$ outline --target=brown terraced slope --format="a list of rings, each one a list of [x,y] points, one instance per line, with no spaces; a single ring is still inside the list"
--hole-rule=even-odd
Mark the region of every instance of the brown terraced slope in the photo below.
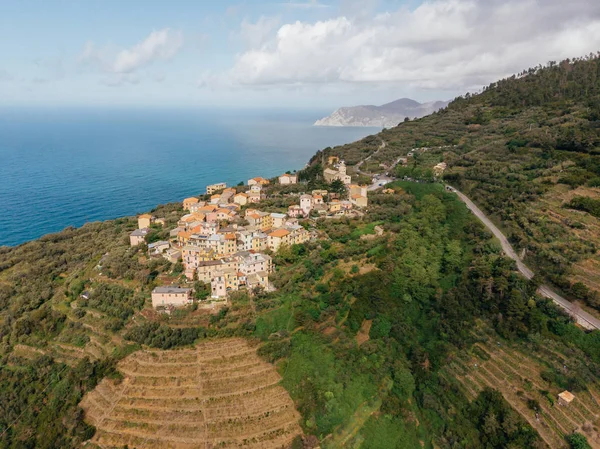
[[[233,448],[238,447],[267,449],[285,447],[300,433],[299,416],[287,391],[279,385],[280,378],[273,366],[261,360],[244,339],[222,339],[202,343],[191,349],[164,351],[157,350],[136,352],[120,362],[118,368],[124,377],[120,383],[105,379],[80,402],[86,414],[86,420],[98,429],[89,445],[110,448],[122,447],[175,449],[208,448]]]

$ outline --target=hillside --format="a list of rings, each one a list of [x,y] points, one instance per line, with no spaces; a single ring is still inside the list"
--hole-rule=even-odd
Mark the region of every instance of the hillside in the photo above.
[[[499,244],[454,194],[440,183],[395,180],[384,191],[369,191],[369,207],[352,216],[299,220],[312,237],[303,244],[284,245],[270,254],[277,271],[269,275],[275,290],[241,290],[230,293],[227,303],[209,303],[207,286],[196,279],[186,280],[182,262],[151,255],[146,244],[168,238],[183,214],[182,204],[160,206],[150,212],[165,223],[153,225],[141,245],[130,246],[129,235],[138,225],[133,217],[68,229],[13,248],[0,248],[0,443],[0,448],[56,448],[189,447],[212,444],[222,447],[404,449],[568,448],[585,439],[592,448],[600,448],[600,331],[585,332],[550,301],[537,295],[538,279],[529,281],[517,273],[514,261],[505,257]],[[598,59],[558,64],[495,84],[480,95],[456,100],[441,112],[399,126],[353,144],[322,150],[299,175],[300,184],[265,186],[266,198],[251,206],[267,212],[284,212],[306,191],[341,187],[322,181],[322,155],[337,154],[353,165],[371,155],[360,171],[380,171],[411,151],[407,165],[394,168],[398,176],[433,180],[432,165],[447,161],[446,179],[468,193],[511,233],[513,241],[550,278],[569,282],[585,273],[568,265],[595,259],[596,185],[592,183],[597,145],[596,117],[598,90]],[[184,282],[195,287],[193,304],[164,314],[152,308],[150,294],[154,287]],[[559,405],[558,395],[566,389],[576,397],[570,405]],[[568,229],[553,213],[579,217]],[[567,292],[587,291],[573,283]],[[354,176],[355,181],[370,180],[367,175]],[[559,194],[571,195],[561,204]]]
[[[403,98],[380,106],[370,105],[365,105],[350,107],[343,107],[335,111],[330,116],[320,119],[315,122],[314,126],[353,126],[376,127],[394,127],[406,118],[419,118],[438,110],[446,106],[447,102],[438,101],[434,102],[422,103],[407,98]]]
[[[600,259],[597,252],[600,247],[600,161],[600,62],[596,56],[536,68],[490,85],[479,95],[468,95],[456,99],[444,110],[418,120],[410,121],[354,144],[327,150],[326,154],[339,154],[352,164],[375,152],[382,139],[387,143],[385,150],[377,153],[368,163],[374,169],[381,164],[387,164],[417,148],[407,165],[398,168],[397,175],[433,179],[432,166],[443,161],[447,163],[443,179],[464,192],[500,225],[528,264],[571,298],[598,310],[600,306]]]

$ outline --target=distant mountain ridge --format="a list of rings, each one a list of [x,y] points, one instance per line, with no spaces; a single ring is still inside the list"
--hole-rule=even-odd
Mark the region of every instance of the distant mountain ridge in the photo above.
[[[420,118],[447,106],[449,102],[440,101],[421,103],[408,98],[402,98],[395,101],[379,106],[373,105],[363,105],[351,107],[343,107],[338,109],[329,116],[316,121],[313,126],[351,126],[374,127],[385,127],[387,128],[396,126],[407,117],[412,118]]]

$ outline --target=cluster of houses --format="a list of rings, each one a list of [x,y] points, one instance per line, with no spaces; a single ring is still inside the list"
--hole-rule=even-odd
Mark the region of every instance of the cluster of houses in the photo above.
[[[351,216],[356,215],[356,208],[362,208],[367,207],[368,203],[367,194],[367,186],[362,186],[350,184],[348,187],[349,199],[345,200],[338,198],[338,195],[330,193],[326,190],[314,190],[309,194],[304,194],[299,197],[299,204],[294,204],[288,207],[287,216],[294,218],[304,218],[308,217],[313,213],[323,216],[333,217],[346,215]]]
[[[150,228],[153,223],[163,226],[165,223],[164,219],[157,218],[149,214],[143,214],[138,217],[138,228],[130,234],[130,242],[131,246],[135,246],[145,242],[146,235],[150,232]]]
[[[337,180],[342,181],[346,185],[351,184],[351,176],[347,174],[347,169],[344,161],[339,161],[339,158],[332,156],[330,156],[327,164],[331,166],[324,169],[323,174],[324,179],[327,183],[331,183]]]
[[[331,216],[351,214],[353,209],[367,207],[367,187],[351,184],[344,162],[336,160],[333,167],[325,170],[324,175],[328,182],[338,179],[346,184],[349,196],[347,200],[338,199],[338,195],[329,193],[325,190],[317,190],[299,196],[299,204],[290,205],[286,214],[261,211],[253,205],[265,199],[264,189],[271,182],[267,179],[259,177],[248,180],[246,191],[241,192],[222,183],[207,185],[205,201],[195,197],[183,199],[183,207],[186,213],[177,221],[177,228],[170,230],[170,241],[159,241],[148,244],[149,256],[163,257],[172,262],[182,261],[185,275],[189,281],[196,280],[210,284],[212,299],[226,299],[230,293],[242,289],[253,291],[257,289],[270,290],[269,275],[274,269],[272,259],[267,253],[276,252],[283,246],[306,243],[312,236],[297,220],[315,214]],[[175,307],[193,302],[191,289],[173,286],[155,288],[152,294],[153,307]],[[134,246],[144,243],[153,223],[165,224],[159,219],[145,213],[138,217],[138,228],[130,234],[130,245]],[[280,185],[296,184],[299,180],[296,174],[285,173],[277,178]]]
[[[162,256],[172,262],[182,261],[186,277],[190,280],[198,280],[211,285],[211,298],[224,300],[230,292],[242,289],[253,290],[257,288],[270,289],[269,275],[273,270],[272,258],[265,251],[277,252],[282,245],[302,244],[310,239],[310,233],[298,223],[298,219],[283,213],[267,213],[254,208],[248,208],[241,214],[242,207],[265,198],[262,188],[270,183],[267,179],[258,177],[248,181],[249,191],[239,192],[221,183],[206,187],[209,197],[205,202],[194,196],[183,200],[183,207],[186,213],[178,220],[176,228],[170,231],[170,241],[159,241],[148,244],[149,256]],[[191,289],[172,287],[157,287],[152,294],[153,307],[168,306],[176,307],[192,302]],[[138,228],[130,234],[130,245],[134,246],[144,243],[152,223],[159,221],[148,214],[138,216]],[[283,183],[297,183],[297,176],[286,174],[281,177]]]

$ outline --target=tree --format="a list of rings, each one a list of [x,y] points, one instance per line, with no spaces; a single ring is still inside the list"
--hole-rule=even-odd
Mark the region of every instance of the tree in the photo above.
[[[462,250],[460,241],[456,240],[451,240],[446,246],[446,250],[444,256],[444,267],[446,272],[450,273],[460,268],[462,260]]]
[[[203,300],[207,298],[211,292],[210,285],[200,281],[196,281],[195,283],[194,281],[194,295],[195,299],[199,300]]]
[[[592,449],[588,442],[585,436],[579,433],[575,432],[572,434],[568,435],[565,437],[571,449]]]
[[[392,375],[394,383],[391,391],[401,400],[406,400],[410,398],[415,390],[416,387],[414,378],[410,370],[400,361],[395,361],[392,371]]]
[[[329,191],[343,195],[345,194],[347,190],[345,185],[341,180],[337,179],[330,183],[329,187]]]

